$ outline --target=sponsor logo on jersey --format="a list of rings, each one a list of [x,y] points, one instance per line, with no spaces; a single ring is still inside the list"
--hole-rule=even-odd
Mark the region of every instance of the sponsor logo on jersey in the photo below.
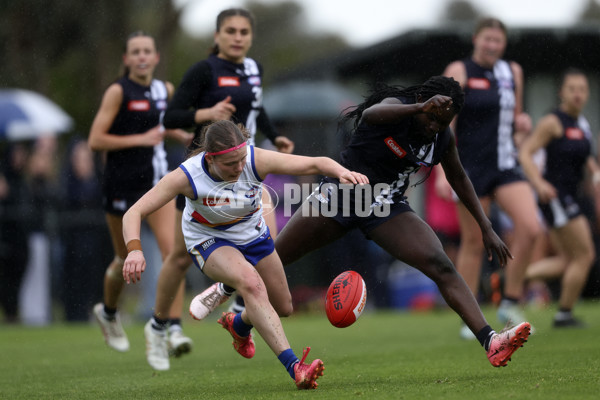
[[[487,90],[489,89],[491,85],[489,80],[484,78],[469,78],[467,82],[467,87],[471,89],[480,90]]]
[[[248,78],[248,83],[254,86],[259,86],[261,85],[261,81],[260,76],[252,76]]]
[[[213,197],[211,198],[203,198],[202,201],[203,205],[210,207],[215,207],[226,206],[230,204],[230,198],[224,196],[220,198]]]
[[[206,251],[209,247],[215,244],[215,240],[216,239],[212,238],[201,243],[201,245],[202,249]]]
[[[576,127],[570,127],[565,130],[565,135],[567,139],[574,140],[581,140],[584,138],[584,134],[582,130]]]
[[[405,157],[407,153],[406,152],[392,137],[387,137],[385,140],[385,144],[400,158],[401,158]]]
[[[233,77],[222,76],[218,78],[218,86],[221,87],[236,87],[240,86],[240,84],[239,77],[231,76]]]
[[[149,111],[150,109],[150,104],[149,100],[130,100],[127,105],[127,109],[130,111]]]

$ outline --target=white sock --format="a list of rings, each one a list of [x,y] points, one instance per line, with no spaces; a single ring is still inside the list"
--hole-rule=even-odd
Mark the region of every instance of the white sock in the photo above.
[[[554,319],[557,320],[561,321],[568,320],[572,318],[572,314],[571,311],[558,311],[555,315]]]

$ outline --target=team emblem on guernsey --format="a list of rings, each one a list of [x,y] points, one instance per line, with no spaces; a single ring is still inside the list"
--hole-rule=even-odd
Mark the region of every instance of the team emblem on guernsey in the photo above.
[[[261,81],[260,76],[252,76],[248,78],[248,83],[254,86],[259,86],[261,85]]]
[[[240,84],[239,77],[231,76],[232,77],[222,76],[218,78],[218,83],[219,87],[235,87],[240,86]]]
[[[385,144],[400,158],[401,158],[405,157],[407,153],[406,152],[392,137],[387,137],[385,140]]]
[[[244,196],[247,198],[252,198],[256,196],[258,194],[259,190],[259,186],[255,185],[253,185],[250,189],[246,191]]]

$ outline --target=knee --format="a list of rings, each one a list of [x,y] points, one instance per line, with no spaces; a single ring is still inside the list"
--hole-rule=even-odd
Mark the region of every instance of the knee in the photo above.
[[[432,280],[437,283],[441,282],[445,280],[454,278],[458,274],[453,264],[444,252],[437,252],[430,255],[426,262],[427,267],[422,271]]]
[[[595,259],[596,255],[595,250],[593,246],[589,247],[588,247],[577,256],[575,257],[580,260],[579,264],[581,264],[587,270],[591,269],[591,267]]]
[[[170,254],[172,255],[169,256],[172,257],[172,261],[176,268],[183,272],[187,271],[192,262],[192,261],[190,257],[187,252],[184,253],[178,252]]]
[[[590,250],[588,254],[588,263],[590,267],[591,267],[594,262],[596,258],[596,252],[594,246],[590,247]]]
[[[273,304],[273,306],[279,317],[289,317],[293,312],[293,305],[292,301],[291,296],[284,301]]]
[[[460,246],[463,251],[475,252],[479,254],[483,251],[484,247],[483,243],[483,239],[480,230],[474,231],[467,230],[469,231],[462,230],[460,240]]]
[[[537,219],[529,221],[524,221],[515,225],[515,234],[518,238],[517,240],[523,243],[532,243],[543,233],[543,229]]]
[[[263,298],[268,301],[268,297],[266,289],[264,283],[260,277],[257,273],[249,273],[239,277],[239,281],[235,287],[239,294],[243,297],[245,301],[252,301],[253,298],[257,300]]]
[[[124,259],[116,255],[105,272],[105,276],[111,279],[119,280],[123,280],[123,274]]]

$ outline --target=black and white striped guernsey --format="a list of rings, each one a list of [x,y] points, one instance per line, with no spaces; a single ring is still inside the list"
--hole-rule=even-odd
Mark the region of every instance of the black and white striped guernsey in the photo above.
[[[122,196],[125,197],[134,192],[147,191],[167,173],[167,162],[163,142],[153,147],[136,147],[107,152],[103,186],[105,193],[111,198]],[[123,99],[118,113],[108,133],[122,136],[143,133],[161,123],[162,115],[167,106],[168,94],[165,82],[154,79],[149,86],[142,86],[126,77],[122,77],[117,82],[123,89]]]

